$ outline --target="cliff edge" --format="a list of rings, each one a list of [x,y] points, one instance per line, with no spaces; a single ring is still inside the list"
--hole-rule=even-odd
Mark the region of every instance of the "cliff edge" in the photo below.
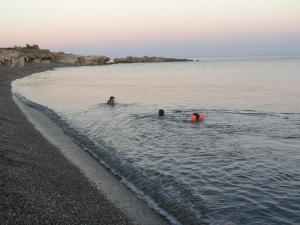
[[[13,68],[18,67],[23,67],[25,63],[65,63],[79,65],[103,65],[109,63],[110,58],[105,56],[81,56],[72,54],[68,54],[63,52],[52,52],[47,49],[40,49],[38,45],[28,45],[28,44],[24,47],[0,48],[0,64],[2,64]]]

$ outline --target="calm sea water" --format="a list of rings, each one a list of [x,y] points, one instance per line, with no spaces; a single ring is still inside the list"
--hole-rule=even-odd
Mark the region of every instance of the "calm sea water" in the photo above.
[[[28,99],[52,109],[67,123],[83,147],[90,148],[96,154],[119,175],[125,178],[153,199],[159,206],[167,211],[183,224],[196,224],[237,225],[247,224],[290,225],[300,224],[300,58],[275,58],[271,59],[251,58],[237,59],[202,60],[197,62],[117,65],[73,68],[63,68],[31,76],[14,82],[12,89]],[[196,124],[187,122],[193,112],[202,112],[206,118],[204,123]],[[118,105],[113,108],[104,104],[110,95],[115,96]],[[165,109],[166,116],[158,119],[157,112],[160,108]]]

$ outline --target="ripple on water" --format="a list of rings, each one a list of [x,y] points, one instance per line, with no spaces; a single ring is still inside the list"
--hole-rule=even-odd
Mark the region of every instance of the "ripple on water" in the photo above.
[[[127,70],[117,65],[103,69],[93,67],[98,73],[86,74],[84,68],[77,69],[84,73],[78,75],[74,69],[62,79],[58,75],[54,91],[50,89],[37,89],[47,84],[46,80],[42,80],[40,86],[35,86],[36,93],[29,95],[47,99],[44,104],[59,108],[64,120],[75,131],[71,133],[81,145],[93,151],[118,174],[128,179],[184,224],[243,225],[243,224],[294,225],[300,223],[300,170],[300,119],[299,106],[294,104],[299,98],[295,94],[299,93],[299,60],[294,62],[284,61],[282,65],[279,61],[263,63],[265,70],[260,71],[257,62],[221,63],[209,63],[187,64],[195,69],[193,73],[181,64],[175,64],[166,71],[158,65],[126,65]],[[131,103],[109,107],[105,104],[98,104],[101,96],[109,96],[113,92],[117,92],[120,97]],[[194,111],[204,113],[207,121],[198,124],[187,122]],[[163,107],[167,114],[162,118],[157,118],[157,110]],[[72,84],[78,84],[72,93],[68,84],[69,77],[72,77]],[[109,76],[103,76],[110,68],[115,68]],[[89,83],[88,89],[84,89],[83,81]],[[154,69],[155,73],[148,74],[150,68]],[[280,77],[279,84],[273,81]],[[281,71],[282,66],[290,69]]]

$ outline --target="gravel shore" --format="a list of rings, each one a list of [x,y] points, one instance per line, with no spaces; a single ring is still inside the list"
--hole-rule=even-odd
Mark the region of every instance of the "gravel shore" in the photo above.
[[[80,171],[77,167],[73,166],[60,152],[57,148],[50,144],[27,120],[12,98],[11,87],[11,81],[31,74],[66,65],[62,64],[31,64],[21,68],[13,69],[0,65],[0,225],[9,224],[55,224],[64,225],[62,224],[99,225],[130,224],[129,219],[123,214],[96,189]]]

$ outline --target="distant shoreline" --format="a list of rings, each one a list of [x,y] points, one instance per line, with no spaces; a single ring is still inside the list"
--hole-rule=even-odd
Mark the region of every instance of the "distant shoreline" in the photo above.
[[[111,62],[109,57],[99,55],[97,56],[84,56],[72,54],[68,54],[63,52],[52,52],[47,49],[40,49],[38,45],[28,45],[28,44],[24,47],[19,46],[4,48],[0,48],[0,64],[8,66],[14,68],[20,67],[24,67],[25,63],[36,63],[41,64],[60,63],[64,63],[76,65],[80,66],[97,65],[104,65],[124,63],[146,63],[169,62],[183,62],[192,61],[194,60],[186,59],[169,58],[152,56],[136,57],[129,56],[125,58],[116,58]]]

